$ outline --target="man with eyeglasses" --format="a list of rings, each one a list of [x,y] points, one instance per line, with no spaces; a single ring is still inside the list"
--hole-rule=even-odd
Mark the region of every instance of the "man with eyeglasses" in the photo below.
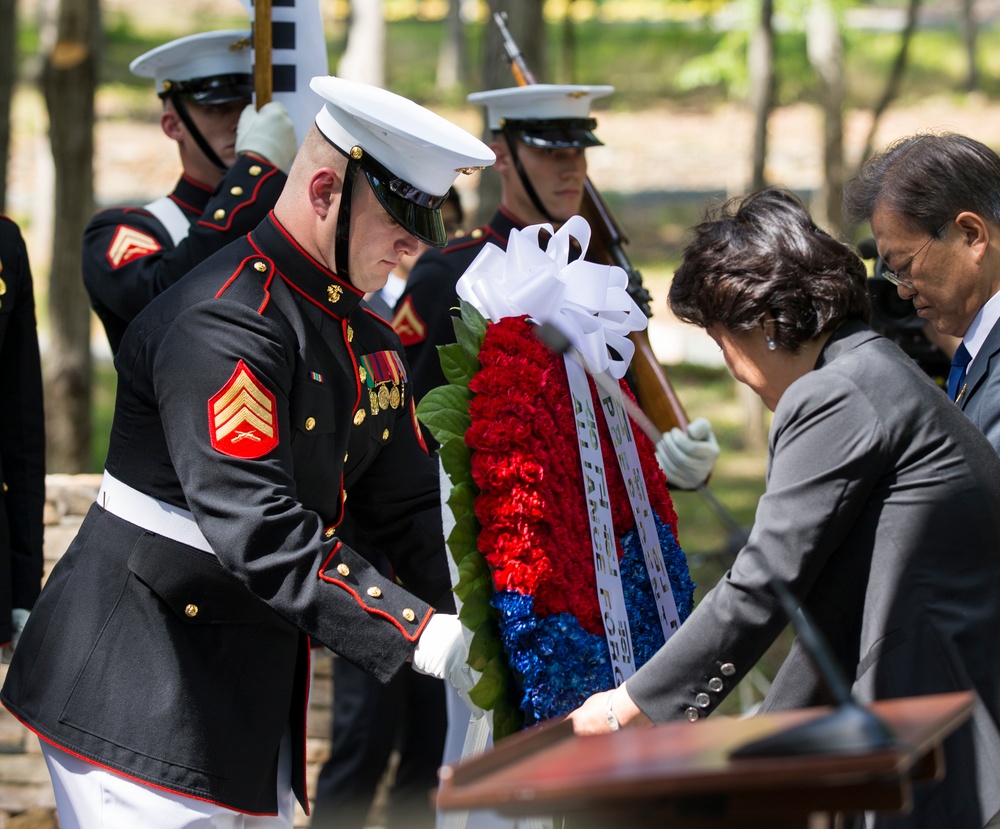
[[[845,186],[844,213],[850,223],[869,222],[885,267],[884,276],[897,287],[900,298],[912,300],[917,315],[931,324],[936,333],[961,338],[949,375],[948,393],[1000,453],[1000,359],[1000,227],[1000,156],[989,147],[962,134],[918,134],[899,140],[866,162],[856,177]]]

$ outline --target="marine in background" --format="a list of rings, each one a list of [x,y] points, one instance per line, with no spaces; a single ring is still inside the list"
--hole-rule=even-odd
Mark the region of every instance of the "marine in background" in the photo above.
[[[154,79],[157,95],[164,104],[159,122],[165,136],[176,143],[183,172],[172,192],[143,206],[114,206],[96,213],[85,229],[83,243],[83,278],[92,306],[103,325],[113,353],[117,353],[127,325],[154,298],[214,252],[253,229],[274,205],[297,147],[293,125],[283,104],[272,101],[258,111],[252,106],[253,85],[250,31],[228,30],[192,34],[162,45],[134,59],[129,68],[135,76]]]

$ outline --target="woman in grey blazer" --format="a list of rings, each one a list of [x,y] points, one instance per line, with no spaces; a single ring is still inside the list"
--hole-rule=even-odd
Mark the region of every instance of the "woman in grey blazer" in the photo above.
[[[1000,616],[1000,461],[988,442],[900,348],[869,330],[870,303],[865,267],[851,249],[817,228],[796,196],[773,188],[734,202],[696,228],[670,289],[669,304],[677,317],[706,329],[721,348],[732,375],[755,390],[773,412],[766,491],[760,500],[752,533],[730,569],[660,652],[620,688],[592,697],[571,716],[578,734],[684,718],[694,723],[711,713],[770,646],[788,621],[768,581],[773,578],[785,584],[815,621],[860,702],[973,688],[980,698],[972,721],[946,742],[946,781],[915,792],[914,808],[906,818],[892,818],[891,826],[981,827],[1000,810],[1000,662],[994,651]],[[806,654],[795,643],[764,702],[763,710],[788,709],[829,702]]]

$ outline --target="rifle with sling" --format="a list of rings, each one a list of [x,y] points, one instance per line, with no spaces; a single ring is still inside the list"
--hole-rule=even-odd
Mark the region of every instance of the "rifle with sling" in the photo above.
[[[588,176],[584,183],[582,214],[594,231],[588,255],[594,262],[621,267],[628,275],[628,293],[648,318],[652,316],[650,295],[643,285],[641,274],[631,263],[624,249],[628,238]],[[689,419],[662,366],[652,350],[647,330],[629,333],[636,350],[631,365],[634,378],[636,396],[641,407],[662,433],[674,427],[686,429]],[[520,87],[538,83],[506,25],[506,12],[495,12],[492,17],[500,32],[505,52],[516,82]]]

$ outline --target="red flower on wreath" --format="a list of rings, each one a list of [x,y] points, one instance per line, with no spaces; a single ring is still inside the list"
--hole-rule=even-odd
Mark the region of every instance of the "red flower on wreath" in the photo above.
[[[496,591],[511,590],[534,596],[535,610],[539,617],[565,612],[576,617],[587,633],[604,634],[598,605],[594,567],[579,565],[581,550],[591,560],[590,532],[571,396],[563,362],[535,337],[525,317],[508,317],[488,326],[479,356],[482,368],[468,384],[473,396],[470,406],[471,425],[465,439],[472,452],[472,476],[480,491],[474,507],[481,526],[479,548],[490,566]],[[634,528],[635,521],[607,425],[599,416],[598,421],[616,540]],[[636,426],[632,427],[652,509],[676,536],[677,518],[651,443]],[[623,394],[632,395],[623,383]]]

